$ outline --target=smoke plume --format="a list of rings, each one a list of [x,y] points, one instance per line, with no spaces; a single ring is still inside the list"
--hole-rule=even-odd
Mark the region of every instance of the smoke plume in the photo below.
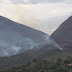
[[[21,53],[27,50],[32,49],[36,46],[36,43],[34,41],[29,38],[23,38],[25,39],[14,41],[12,41],[0,40],[0,56],[9,56]]]
[[[43,39],[44,37],[45,41],[46,42],[44,42],[40,45],[49,45],[53,46],[58,49],[63,50],[55,41],[55,40],[50,37],[51,36],[44,35]]]
[[[40,48],[45,45],[49,45],[53,46],[53,47],[58,49],[63,50],[54,40],[49,37],[51,36],[45,35],[43,37],[43,42],[41,43],[37,43],[32,40],[33,39],[28,38],[24,38],[11,41],[9,40],[0,40],[0,56],[9,56],[21,53],[31,49],[35,49],[38,48],[36,49]]]

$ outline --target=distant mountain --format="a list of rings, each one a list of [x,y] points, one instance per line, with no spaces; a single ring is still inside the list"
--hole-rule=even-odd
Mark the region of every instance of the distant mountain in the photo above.
[[[71,49],[69,51],[71,50],[72,52],[72,16],[70,16],[67,20],[62,23],[55,32],[52,32],[54,33],[50,36],[63,48]]]
[[[47,37],[48,35],[40,31],[34,29],[21,24],[20,24],[8,19],[8,18],[1,16],[0,17],[0,56],[5,56],[12,55],[23,52],[26,50],[34,48],[36,46],[41,43],[45,41],[44,38],[45,34]]]

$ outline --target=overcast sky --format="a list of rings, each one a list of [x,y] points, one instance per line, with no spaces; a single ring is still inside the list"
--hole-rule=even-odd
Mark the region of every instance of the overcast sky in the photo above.
[[[4,16],[15,21],[23,24],[34,28],[42,31],[48,34],[50,34],[55,30],[56,30],[57,27],[65,20],[70,16],[72,15],[72,0],[0,0],[0,15]]]

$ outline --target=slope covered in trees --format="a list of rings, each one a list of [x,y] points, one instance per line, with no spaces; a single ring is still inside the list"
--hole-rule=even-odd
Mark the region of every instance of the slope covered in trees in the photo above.
[[[44,59],[38,58],[40,59],[33,59],[31,62],[27,61],[29,62],[25,65],[18,67],[10,69],[8,69],[0,71],[1,72],[72,72],[72,66],[68,66],[71,64],[72,64],[72,58],[70,57],[68,57],[64,60],[60,59],[62,58],[57,58],[56,61],[51,60],[53,61],[48,61]]]

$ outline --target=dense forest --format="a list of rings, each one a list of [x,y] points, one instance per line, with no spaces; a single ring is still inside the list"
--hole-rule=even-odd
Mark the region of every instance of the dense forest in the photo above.
[[[72,72],[72,57],[68,57],[64,60],[63,60],[60,58],[56,59],[56,61],[50,60],[52,61],[48,61],[40,58],[38,59],[34,59],[30,62],[29,60],[27,64],[22,66],[13,68],[0,71],[1,72]]]

